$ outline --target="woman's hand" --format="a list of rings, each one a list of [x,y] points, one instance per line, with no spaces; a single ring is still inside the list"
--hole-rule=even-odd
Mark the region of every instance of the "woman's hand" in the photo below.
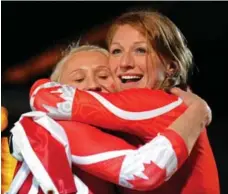
[[[172,123],[169,127],[172,131],[173,130],[179,134],[184,140],[188,149],[189,153],[190,153],[192,149],[202,130],[208,125],[209,125],[212,119],[212,115],[211,110],[206,102],[198,96],[190,91],[186,92],[178,88],[172,88],[170,92],[175,95],[181,98],[188,107],[185,112]]]
[[[190,91],[190,89],[189,88],[187,92],[182,90],[178,88],[172,88],[170,92],[175,95],[181,98],[188,107],[191,108],[191,111],[189,111],[189,114],[195,114],[198,116],[202,116],[200,117],[205,118],[204,121],[205,121],[205,125],[204,127],[209,125],[211,123],[212,119],[212,113],[210,108],[206,102],[206,101],[201,98],[195,94]]]

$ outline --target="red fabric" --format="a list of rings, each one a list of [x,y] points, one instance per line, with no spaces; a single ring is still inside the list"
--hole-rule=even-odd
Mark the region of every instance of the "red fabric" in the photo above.
[[[77,90],[73,101],[72,118],[73,120],[113,130],[121,130],[125,132],[131,133],[143,139],[144,142],[147,142],[155,137],[157,133],[162,132],[179,116],[187,109],[183,104],[166,113],[155,118],[137,121],[131,121],[122,119],[114,115],[92,96],[89,93]],[[147,192],[150,193],[178,193],[185,194],[196,193],[219,194],[219,185],[217,169],[214,158],[207,136],[205,129],[200,136],[190,156],[181,168],[170,180],[166,182],[156,190]],[[153,109],[167,104],[173,102],[177,98],[160,91],[154,91],[146,89],[133,89],[131,90],[127,90],[119,93],[109,94],[100,94],[118,107],[125,110],[137,112]],[[34,106],[37,111],[43,108],[42,104],[46,104],[50,105],[53,104],[51,88],[46,89],[41,89],[35,97],[35,101]],[[135,193],[135,191],[131,191],[127,189],[124,189],[123,193]],[[44,94],[49,100],[45,102],[42,98]],[[180,157],[178,161],[182,161],[181,156],[177,156]],[[39,87],[39,81],[35,84]]]
[[[175,151],[175,153],[179,156],[181,156],[177,158],[179,159],[178,162],[178,168],[180,168],[183,164],[185,162],[184,158],[185,160],[186,155],[188,155],[188,151],[186,147],[187,146],[180,146],[180,141],[181,143],[182,141],[181,145],[182,144],[184,145],[185,143],[181,136],[179,134],[175,133],[173,133],[173,130],[166,129],[165,132],[160,133],[161,135],[165,135],[169,140],[171,142],[172,146]]]
[[[73,170],[74,174],[75,174],[89,187],[90,191],[94,194],[116,194],[116,186],[113,184],[107,181],[105,181],[90,174],[82,170],[75,166],[73,166]]]
[[[66,121],[59,121],[59,124],[64,127],[65,131],[66,131],[72,152],[73,155],[87,156],[90,155],[115,150],[137,149],[137,147],[133,146],[127,142],[122,139],[101,131],[91,126],[81,123]],[[119,157],[94,164],[86,165],[77,165],[82,169],[88,172],[101,178],[109,181],[118,184],[119,174],[120,169],[124,158],[124,155]],[[158,186],[164,182],[165,176],[165,170],[158,167],[152,163],[145,166],[144,174],[148,176],[150,180],[143,180],[131,181],[138,190],[152,189]],[[179,157],[182,164],[187,156],[187,151],[185,146],[182,146],[185,144],[181,137],[172,131],[167,130],[160,135],[166,136],[173,144],[174,149]],[[77,143],[75,143],[75,138],[79,137]]]
[[[200,136],[192,152],[187,160],[184,164],[170,179],[155,190],[151,191],[145,191],[143,192],[135,191],[125,188],[119,187],[120,192],[123,194],[167,194],[165,193],[174,194],[193,194],[191,193],[198,194],[220,194],[220,189],[217,168],[216,170],[216,165],[211,148],[210,147],[206,131],[205,129]]]
[[[48,133],[47,133],[43,131],[47,131],[42,127],[34,122],[31,118],[26,118],[25,116],[20,122],[23,126],[24,130],[33,149],[43,166],[51,177],[59,193],[65,194],[66,193],[76,193],[76,189],[71,170],[69,167],[69,165],[65,151],[63,146],[57,141],[52,138],[51,137]],[[57,169],[61,169],[62,170],[57,170]]]
[[[58,186],[60,180],[64,189],[64,193],[71,193],[66,187],[70,183],[67,178],[61,178],[62,173],[69,172],[68,174],[70,177],[69,167],[68,163],[63,163],[68,159],[61,155],[65,152],[62,145],[58,147],[55,146],[56,140],[51,136],[49,132],[45,130],[40,126],[33,122],[31,118],[24,117],[20,122],[27,133],[28,138],[32,147],[49,174],[53,181],[57,181]],[[137,149],[120,138],[119,138],[103,132],[91,126],[85,124],[69,121],[59,121],[59,123],[65,130],[69,140],[72,154],[84,156],[116,150]],[[124,156],[114,158],[89,165],[77,165],[82,169],[101,178],[117,184],[119,183],[119,173],[124,157]],[[135,186],[137,190],[154,189],[164,182],[166,173],[164,169],[159,168],[155,163],[151,162],[150,164],[145,164],[144,174],[148,176],[148,180],[137,178],[134,180],[129,182]],[[105,193],[105,191],[110,190],[115,187],[110,184],[103,182],[99,179],[89,177],[81,172],[81,174],[84,181],[94,193]],[[172,131],[167,130],[167,135],[174,144],[179,145],[183,144],[183,140]],[[30,188],[31,184],[31,176],[22,187],[23,191]],[[93,180],[103,185],[103,190],[98,191],[91,180]],[[44,149],[47,154],[40,156],[39,152],[44,153]],[[77,176],[78,171],[76,165],[74,167]],[[57,165],[60,162],[57,160],[62,160],[61,166]],[[57,154],[52,155],[52,150]],[[54,161],[50,159],[56,159]],[[53,173],[50,173],[52,169]]]
[[[29,174],[25,182],[23,183],[18,192],[18,194],[22,194],[29,193],[30,188],[32,184],[32,180],[33,176],[32,173],[29,173]],[[22,165],[22,162],[18,161],[17,164],[14,175],[15,176],[19,170]],[[38,194],[43,194],[43,193],[39,187],[39,191]]]

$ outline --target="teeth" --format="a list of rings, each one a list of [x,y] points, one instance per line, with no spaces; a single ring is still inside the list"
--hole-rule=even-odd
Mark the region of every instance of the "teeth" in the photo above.
[[[121,79],[140,79],[142,77],[140,76],[121,76]]]

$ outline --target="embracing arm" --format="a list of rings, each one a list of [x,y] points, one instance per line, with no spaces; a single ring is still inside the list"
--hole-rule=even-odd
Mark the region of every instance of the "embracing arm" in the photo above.
[[[46,79],[37,81],[33,86],[31,92],[30,104],[33,110],[43,111],[56,120],[71,120],[89,124],[108,129],[131,133],[145,140],[149,140],[157,135],[157,133],[164,131],[175,119],[185,111],[186,107],[180,98],[177,97],[158,90],[142,89],[133,89],[115,93],[99,93],[87,91],[82,91],[67,85],[62,85],[56,82],[52,82]],[[162,120],[162,125],[160,124]]]
[[[108,94],[77,90],[77,89],[70,86],[60,84],[56,82],[52,82],[46,79],[36,81],[31,90],[30,106],[35,110],[40,110],[48,113],[48,115],[57,120],[72,120],[98,126],[103,128],[131,133],[141,138],[146,142],[157,136],[158,133],[162,132],[168,128],[179,134],[184,140],[190,153],[200,133],[205,126],[205,115],[208,115],[207,108],[205,109],[204,103],[194,94],[186,93],[179,95],[182,96],[189,107],[188,109],[181,99],[177,97],[158,90],[142,89],[133,89],[124,91],[117,93],[110,93]]]
[[[136,190],[153,190],[170,178],[183,163],[186,159],[188,155],[185,143],[179,135],[172,131],[168,130],[162,133],[149,142],[139,148],[132,146],[120,138],[105,133],[94,127],[81,123],[69,121],[62,121],[56,122],[50,118],[45,113],[37,112],[33,112],[28,114],[23,115],[12,131],[14,137],[12,138],[14,155],[19,157],[21,153],[23,158],[27,163],[36,178],[41,185],[48,186],[48,179],[50,179],[49,188],[55,188],[50,185],[58,186],[59,183],[63,184],[65,190],[74,184],[66,178],[71,178],[70,167],[67,161],[70,158],[72,165],[77,166],[85,171],[103,179],[122,186]],[[42,172],[42,165],[46,170]],[[23,147],[19,146],[23,141]],[[45,154],[41,151],[45,149]],[[69,152],[72,157],[68,157]],[[40,162],[35,159],[38,157]]]
[[[75,175],[72,174],[72,168],[71,154],[67,136],[61,126],[42,112],[30,112],[22,115],[11,131],[12,135],[10,141],[12,155],[19,161],[20,165],[19,165],[13,180],[9,189],[8,194],[13,194],[17,193],[21,194],[28,193],[43,193],[47,194],[50,190],[54,194],[64,194],[77,193],[92,194],[88,187]]]
[[[138,114],[136,109],[141,108],[145,106],[138,106],[127,112],[136,111],[130,114],[130,118],[136,118],[136,125],[131,124],[127,131],[133,129],[133,134],[136,128],[141,126],[141,129],[145,129],[144,134],[137,134],[143,138],[146,134],[150,141],[138,149],[133,148],[131,145],[127,145],[123,142],[124,148],[120,142],[120,149],[127,149],[131,148],[130,152],[125,152],[119,157],[115,155],[119,161],[119,167],[114,165],[119,175],[113,174],[107,170],[100,174],[93,173],[98,177],[107,176],[106,181],[108,176],[112,177],[111,179],[124,186],[129,187],[133,184],[133,188],[140,190],[146,190],[149,188],[155,188],[166,180],[175,172],[176,168],[179,168],[186,158],[187,157],[186,144],[190,152],[189,145],[189,138],[185,139],[184,137],[186,134],[180,126],[180,124],[183,124],[180,118],[184,116],[185,119],[191,119],[188,121],[195,121],[185,112],[169,126],[171,130],[165,130],[167,127],[162,126],[161,134],[157,136],[157,130],[151,134],[147,132],[152,130],[150,128],[146,128],[151,122],[150,117],[146,119],[144,113],[148,113],[147,109],[140,111],[144,114]],[[74,94],[76,89],[70,87],[70,90],[64,90],[69,87],[65,87],[60,85],[56,87],[57,83],[49,83],[42,85],[48,81],[44,81],[42,84],[33,86],[31,102],[32,105],[36,104],[36,108],[42,110],[43,109],[55,118],[75,119],[76,118],[69,116],[69,112],[71,113],[75,94],[71,95],[73,90]],[[97,172],[90,169],[93,169],[88,162],[88,158],[83,156],[77,155],[77,148],[75,152],[74,163],[84,168],[87,164],[89,167],[88,172]],[[156,118],[156,114],[160,115],[164,108],[158,109],[162,104],[158,104],[156,108],[157,112],[155,111],[152,118]],[[127,122],[135,123],[135,120],[127,118],[123,118],[127,120],[120,124]],[[70,106],[65,106],[64,110],[71,110],[62,112],[60,106],[69,104],[70,101]],[[128,102],[128,100],[116,102],[113,97],[113,102],[118,103]],[[199,132],[197,133],[192,133],[194,138],[193,139],[198,137]],[[89,101],[86,100],[85,106],[91,106]],[[97,143],[100,139],[97,139],[91,143]],[[91,94],[80,91],[80,94]],[[106,137],[111,143],[113,139]],[[144,121],[145,118],[146,121],[140,125],[140,121]],[[132,169],[127,168],[132,163]],[[98,102],[97,105],[101,106],[103,105]],[[121,98],[126,99],[124,94]],[[139,121],[137,120],[137,116],[140,116]],[[106,167],[101,165],[102,170]],[[98,165],[103,163],[101,162],[98,161]],[[83,112],[84,114],[88,114],[88,112]],[[194,125],[190,125],[194,129]],[[182,137],[182,138],[177,134],[179,133]],[[75,138],[71,141],[75,142]],[[82,96],[77,96],[81,99]],[[165,126],[169,124],[170,123],[166,123]],[[178,130],[174,131],[176,127]],[[89,153],[91,150],[87,149]],[[109,144],[112,146],[115,144]],[[114,151],[116,148],[114,145]],[[57,106],[57,112],[56,109],[56,104]],[[92,108],[89,112],[94,109]]]

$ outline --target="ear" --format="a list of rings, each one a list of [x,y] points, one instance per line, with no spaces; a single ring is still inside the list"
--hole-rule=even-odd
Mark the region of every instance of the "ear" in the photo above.
[[[174,76],[174,77],[178,75],[180,71],[180,68],[178,63],[174,61],[171,61],[171,62],[167,64],[166,68],[166,72],[168,76]]]

